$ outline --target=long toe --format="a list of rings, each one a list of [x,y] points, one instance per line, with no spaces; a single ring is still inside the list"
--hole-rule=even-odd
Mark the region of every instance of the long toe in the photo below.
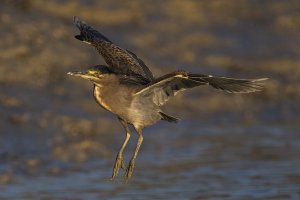
[[[130,161],[129,165],[126,172],[125,177],[126,183],[131,177],[134,169],[135,163],[133,161]]]
[[[121,167],[125,172],[126,174],[127,172],[127,168],[125,164],[124,159],[122,157]]]
[[[122,157],[123,156],[117,156],[114,166],[112,177],[113,180],[117,175],[118,177],[118,173],[121,166],[123,168],[121,169],[126,169],[126,167],[124,163],[124,161]]]

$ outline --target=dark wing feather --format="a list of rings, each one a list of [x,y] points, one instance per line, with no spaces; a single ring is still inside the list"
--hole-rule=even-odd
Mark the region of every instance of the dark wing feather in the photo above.
[[[141,68],[142,68],[146,75],[147,78],[148,76],[151,80],[152,82],[154,79],[153,75],[152,73],[148,67],[144,62],[144,61],[140,59],[137,55],[127,49],[126,51],[136,60]]]
[[[150,82],[149,81],[143,77],[139,75],[132,76],[124,75],[118,75],[119,80],[120,84],[129,85],[134,85],[136,86],[141,85],[145,85]]]
[[[157,79],[153,82],[149,84],[134,95],[137,95],[150,96],[155,104],[159,106],[163,105],[166,102],[172,97],[176,95],[179,92],[185,90],[185,89],[207,84],[207,82],[199,80],[196,81],[188,79],[188,75],[186,72],[180,71],[181,72],[176,72],[168,74]]]
[[[198,74],[192,74],[182,71],[171,73],[157,79],[153,82],[140,90],[134,95],[150,96],[155,104],[159,106],[163,105],[166,102],[172,97],[176,95],[177,93],[185,90],[186,89],[191,88],[202,85],[210,85],[215,88],[220,89],[232,93],[246,93],[258,91],[262,90],[263,86],[262,81],[265,81],[267,79],[238,79],[222,77],[215,77],[210,75]]]
[[[80,35],[76,35],[75,38],[82,41],[90,44],[96,48],[98,52],[102,55],[105,61],[114,73],[132,76],[138,75],[144,77],[145,81],[146,79],[148,83],[155,79],[154,78],[151,72],[148,67],[144,63],[144,62],[133,53],[127,50],[125,50],[115,44],[103,35],[96,30],[91,27],[77,17],[74,17],[74,22],[77,27],[80,31]]]
[[[267,80],[269,78],[253,79],[239,79],[223,77],[217,77],[209,75],[197,74],[189,74],[189,78],[190,80],[199,81],[206,81],[208,84],[217,89],[223,90],[229,93],[249,93],[263,90],[264,86],[263,82]]]

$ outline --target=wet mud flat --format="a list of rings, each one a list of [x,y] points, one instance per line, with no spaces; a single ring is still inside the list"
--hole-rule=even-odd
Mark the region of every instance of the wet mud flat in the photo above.
[[[0,7],[0,109],[0,199],[281,199],[299,199],[300,191],[300,125],[300,93],[299,6],[299,1],[241,1],[237,4],[234,0],[224,1],[164,1],[164,6],[157,0],[150,5],[145,1],[116,2],[108,1],[74,1],[4,0]],[[178,124],[160,123],[144,130],[144,142],[138,157],[133,178],[129,184],[124,184],[121,174],[117,180],[110,181],[115,155],[125,135],[116,118],[98,107],[93,98],[90,83],[67,76],[67,72],[104,62],[92,48],[77,41],[72,37],[77,33],[71,21],[75,14],[96,27],[112,40],[136,53],[153,71],[156,76],[178,69],[217,75],[249,78],[270,77],[265,90],[260,93],[245,95],[231,95],[205,87],[192,90],[175,98],[164,108],[166,112],[182,119]],[[125,158],[128,163],[137,138],[135,133],[125,151]]]

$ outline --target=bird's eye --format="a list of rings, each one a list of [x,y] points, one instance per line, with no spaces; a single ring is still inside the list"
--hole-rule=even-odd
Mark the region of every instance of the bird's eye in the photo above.
[[[97,75],[99,75],[99,71],[90,70],[89,69],[88,74],[96,76]]]

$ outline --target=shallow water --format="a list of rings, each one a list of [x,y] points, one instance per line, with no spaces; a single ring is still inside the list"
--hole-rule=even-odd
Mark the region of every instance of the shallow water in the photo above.
[[[166,125],[161,125],[160,127],[146,131],[144,143],[138,159],[133,179],[126,185],[120,177],[113,181],[109,180],[111,174],[114,157],[85,162],[75,167],[71,165],[65,167],[64,172],[55,176],[47,174],[31,175],[17,175],[13,183],[1,187],[0,198],[5,199],[99,199],[235,199],[298,199],[300,195],[300,159],[298,154],[300,146],[299,128],[291,127],[280,127],[276,125],[267,126],[231,127],[206,126],[189,130],[179,125],[179,129]],[[127,161],[134,146],[133,141],[125,151]]]

